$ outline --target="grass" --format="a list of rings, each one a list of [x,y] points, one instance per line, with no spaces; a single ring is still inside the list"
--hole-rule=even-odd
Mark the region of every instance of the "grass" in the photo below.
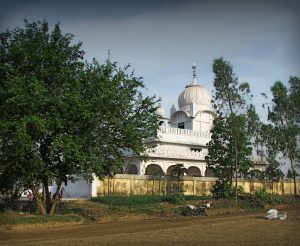
[[[9,225],[30,224],[35,224],[56,223],[65,223],[76,222],[80,222],[84,219],[81,216],[73,214],[63,215],[44,216],[27,214],[22,214],[14,212],[6,212],[4,213],[0,213],[0,224],[3,225]]]
[[[185,196],[181,194],[176,194],[165,196],[152,195],[128,196],[99,196],[90,200],[103,205],[107,205],[106,212],[112,214],[125,213],[135,214],[158,215],[163,213],[170,215],[179,213],[186,208],[187,203],[196,205],[203,200],[213,200],[213,210],[222,209],[227,209],[258,210],[270,206],[282,204],[288,204],[292,205],[298,202],[290,197],[277,196],[269,194],[264,191],[258,191],[253,194],[244,194],[239,196],[238,203],[235,203],[235,199],[231,198],[221,199],[215,200],[210,197],[189,196]]]
[[[101,196],[91,199],[92,202],[104,205],[106,205],[106,214],[124,214],[147,215],[161,216],[162,214],[167,215],[173,215],[179,213],[177,212],[183,208],[180,207],[185,206],[185,202],[190,202],[199,203],[199,201],[204,200],[210,199],[210,197],[202,197],[189,195],[175,194],[165,196],[155,195],[147,195],[125,196],[119,196],[115,195],[105,196]]]
[[[177,194],[173,194],[173,195],[162,196],[158,195],[147,195],[125,196],[101,196],[94,198],[90,199],[94,202],[97,202],[105,204],[112,206],[134,206],[145,205],[161,203],[166,202],[174,204],[179,204],[185,201],[189,201],[200,200],[210,199],[210,197],[203,197],[188,195]]]
[[[185,209],[187,204],[196,205],[204,200],[213,200],[212,211],[213,213],[226,210],[255,210],[278,204],[294,205],[299,204],[299,199],[291,197],[274,196],[261,191],[254,194],[244,194],[240,196],[237,205],[234,199],[230,198],[216,200],[209,197],[189,196],[185,196],[181,194],[175,194],[166,196],[150,195],[124,196],[110,195],[112,196],[99,196],[90,200],[64,201],[60,202],[57,206],[56,215],[52,217],[34,215],[27,213],[8,212],[0,213],[0,224],[38,224],[45,223],[68,222],[78,222],[83,219],[92,220],[102,220],[106,221],[112,219],[118,220],[122,218],[151,216],[160,217],[171,217],[179,215]]]
[[[299,199],[292,196],[283,196],[266,193],[264,190],[258,190],[260,191],[255,191],[254,194],[249,194],[245,193],[238,196],[238,201],[236,204],[235,199],[236,198],[226,198],[218,199],[214,201],[214,206],[212,206],[216,209],[220,208],[224,209],[235,208],[239,208],[247,210],[258,210],[278,205],[283,205],[293,206],[299,204],[300,200]]]
[[[120,196],[115,195],[95,197],[88,201],[71,201],[58,204],[57,209],[57,213],[62,214],[74,213],[82,216],[87,219],[98,220],[103,218],[112,216],[117,217],[137,215],[138,216],[143,216],[147,215],[154,216],[172,216],[178,213],[178,209],[181,207],[185,207],[185,203],[189,202],[196,204],[202,200],[208,199],[210,197],[189,196],[185,196],[181,194],[176,194],[165,196],[153,195]]]
[[[272,202],[274,205],[279,204],[286,203],[282,197],[275,197],[271,195],[263,193],[256,193],[258,194],[240,196],[237,205],[234,199],[226,198],[228,199],[221,199],[215,200],[210,197],[189,196],[180,194],[176,194],[164,196],[154,195],[144,195],[128,196],[112,195],[100,196],[92,199],[83,206],[76,204],[65,204],[60,207],[65,206],[64,209],[69,209],[69,212],[81,214],[85,218],[94,218],[98,219],[104,216],[113,216],[134,215],[140,215],[161,216],[162,214],[166,216],[172,216],[176,214],[180,214],[182,210],[185,210],[187,204],[197,205],[200,202],[204,200],[213,200],[213,210],[220,209],[232,209],[232,208],[245,210],[260,209],[268,205]]]

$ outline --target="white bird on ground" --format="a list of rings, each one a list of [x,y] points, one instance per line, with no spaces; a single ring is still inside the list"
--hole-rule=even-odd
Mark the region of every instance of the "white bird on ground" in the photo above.
[[[271,209],[267,211],[267,216],[265,218],[270,220],[271,219],[277,219],[278,217],[278,211],[275,209]]]
[[[285,212],[278,214],[278,218],[281,220],[285,220],[287,217],[287,213]]]

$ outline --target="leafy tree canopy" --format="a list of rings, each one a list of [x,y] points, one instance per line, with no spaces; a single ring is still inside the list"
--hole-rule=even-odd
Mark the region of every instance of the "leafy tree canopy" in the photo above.
[[[296,181],[296,174],[295,165],[298,160],[299,162],[300,144],[299,146],[300,124],[300,111],[299,107],[300,89],[300,79],[296,77],[290,77],[289,82],[289,88],[280,81],[276,81],[271,88],[272,96],[273,96],[271,104],[269,108],[268,118],[274,125],[275,130],[279,136],[278,146],[282,153],[284,157],[288,158],[290,162],[291,170],[292,175],[294,180],[294,192],[297,196]]]
[[[56,202],[61,184],[80,176],[90,180],[92,172],[101,177],[113,173],[120,168],[124,161],[124,150],[131,150],[142,158],[146,157],[144,153],[146,148],[145,138],[154,135],[157,129],[159,117],[155,112],[158,100],[154,97],[143,97],[140,91],[144,86],[141,78],[134,75],[129,66],[121,68],[115,63],[108,60],[101,66],[95,59],[90,63],[83,61],[84,53],[81,47],[81,43],[75,43],[71,34],[63,34],[58,23],[51,31],[47,22],[36,22],[30,23],[25,20],[25,27],[6,31],[0,34],[0,104],[1,116],[0,129],[0,152],[1,180],[18,180],[25,186],[32,189],[42,214],[53,213],[54,206],[45,209],[37,193],[36,184],[41,183],[48,189],[48,181],[54,179],[58,185],[58,189],[54,196]],[[51,198],[47,190],[47,205],[51,204]],[[0,182],[5,190],[8,182]]]
[[[280,152],[278,143],[280,140],[280,136],[273,126],[270,124],[262,124],[261,127],[260,138],[261,136],[261,141],[264,146],[265,154],[268,165],[266,168],[265,174],[266,178],[270,179],[271,180],[278,180],[284,177],[283,173],[280,169],[281,164],[278,160],[278,156],[279,152]]]

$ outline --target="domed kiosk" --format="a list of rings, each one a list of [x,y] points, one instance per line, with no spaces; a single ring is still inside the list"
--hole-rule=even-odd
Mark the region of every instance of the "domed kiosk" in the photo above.
[[[212,108],[211,103],[211,97],[208,91],[200,84],[198,84],[196,77],[196,67],[197,66],[193,65],[193,79],[191,83],[187,85],[183,91],[180,94],[178,98],[179,111],[173,109],[172,112],[170,110],[171,122],[171,126],[185,129],[209,132],[211,128],[215,113]]]
[[[211,97],[206,89],[201,85],[197,83],[196,78],[194,78],[191,84],[186,86],[185,90],[180,93],[178,100],[178,105],[180,109],[180,110],[187,111],[192,111],[192,107],[193,103],[196,110],[196,111],[203,110],[211,110]]]
[[[202,85],[198,84],[196,77],[196,66],[197,65],[193,64],[193,78],[192,82],[188,85],[186,86],[185,90],[180,93],[178,100],[178,105],[180,110],[188,112],[192,115],[199,111],[203,111],[205,110],[212,111],[211,102],[211,97],[209,93]]]

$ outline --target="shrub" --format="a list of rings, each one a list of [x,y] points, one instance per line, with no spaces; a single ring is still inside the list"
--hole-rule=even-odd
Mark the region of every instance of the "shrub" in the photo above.
[[[230,183],[225,180],[221,180],[221,178],[219,181],[218,179],[213,187],[213,194],[214,198],[218,199],[221,198],[228,198],[233,196],[234,194],[231,186]]]
[[[163,200],[166,202],[168,202],[174,204],[179,204],[185,201],[185,196],[179,193],[175,193],[175,194],[165,196]]]
[[[263,190],[258,190],[253,194],[244,194],[239,196],[240,200],[245,203],[246,203],[247,206],[252,208],[257,209],[263,208],[268,205],[272,205],[281,204],[285,202],[285,198],[277,195],[274,195],[267,193],[265,189],[261,189]]]

